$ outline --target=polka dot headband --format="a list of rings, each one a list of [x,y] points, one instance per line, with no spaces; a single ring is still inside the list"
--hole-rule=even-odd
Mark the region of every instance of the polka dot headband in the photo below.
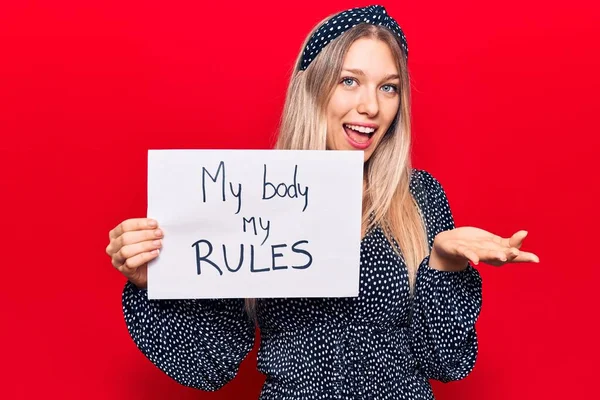
[[[326,45],[346,31],[359,24],[364,23],[382,26],[392,31],[399,38],[401,47],[405,57],[408,58],[408,48],[406,38],[402,30],[396,21],[386,13],[385,7],[378,5],[367,6],[367,7],[350,9],[337,14],[328,20],[312,35],[303,52],[300,70],[305,70]]]

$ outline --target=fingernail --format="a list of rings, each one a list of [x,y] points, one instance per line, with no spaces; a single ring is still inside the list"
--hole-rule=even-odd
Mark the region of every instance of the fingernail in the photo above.
[[[155,236],[160,237],[162,234],[162,230],[158,229],[155,231]]]
[[[154,246],[160,246],[162,242],[161,240],[154,240],[153,243]]]
[[[153,228],[155,228],[157,225],[157,221],[153,220],[149,220],[148,223],[148,227]]]

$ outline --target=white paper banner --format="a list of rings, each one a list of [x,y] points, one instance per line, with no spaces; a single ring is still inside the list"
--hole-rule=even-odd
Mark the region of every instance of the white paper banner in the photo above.
[[[363,166],[363,151],[227,150],[150,150],[148,154],[148,217],[156,219],[164,232],[163,247],[158,258],[151,262],[148,269],[148,297],[152,299],[207,298],[327,297],[358,296],[359,277]]]

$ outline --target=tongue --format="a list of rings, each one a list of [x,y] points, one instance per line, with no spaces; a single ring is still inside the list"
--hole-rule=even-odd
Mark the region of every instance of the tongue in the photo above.
[[[362,133],[354,130],[347,127],[344,127],[345,130],[349,137],[354,141],[358,143],[366,143],[369,139],[369,138],[368,134]]]

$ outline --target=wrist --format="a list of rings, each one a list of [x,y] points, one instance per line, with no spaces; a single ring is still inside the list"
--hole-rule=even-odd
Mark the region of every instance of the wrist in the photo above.
[[[465,270],[468,266],[468,259],[462,257],[458,258],[449,259],[445,257],[440,257],[434,248],[431,252],[429,259],[429,267],[437,270],[449,272],[457,272]]]

